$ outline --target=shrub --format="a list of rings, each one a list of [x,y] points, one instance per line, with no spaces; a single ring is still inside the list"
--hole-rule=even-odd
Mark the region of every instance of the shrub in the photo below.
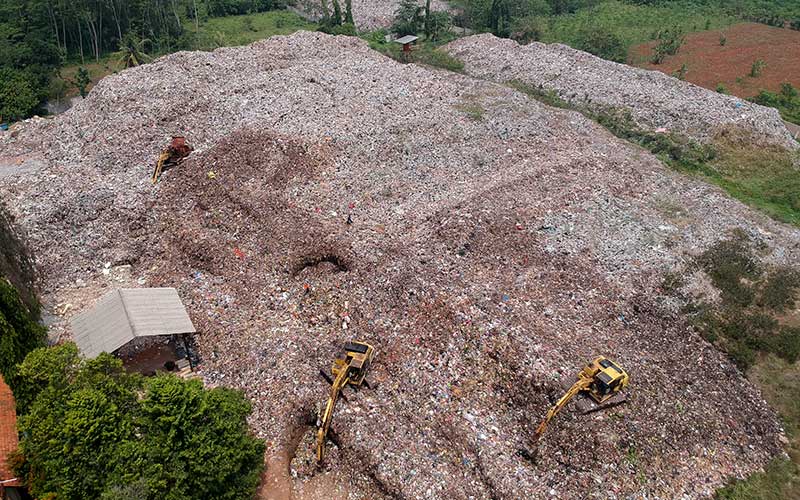
[[[696,262],[706,273],[720,292],[722,300],[726,303],[742,306],[748,306],[754,299],[754,291],[746,284],[762,276],[762,271],[752,251],[750,239],[743,233],[737,231],[730,239],[719,241],[700,255]]]
[[[685,80],[686,75],[688,72],[688,67],[684,62],[679,70],[677,70],[673,73],[673,77],[674,76],[680,80]]]
[[[512,33],[511,38],[523,44],[529,43],[533,41],[539,41],[543,39],[546,33],[547,27],[546,19],[536,16],[527,16],[520,18],[516,18],[512,23]]]
[[[800,288],[800,273],[796,270],[787,267],[781,266],[770,272],[761,289],[758,302],[760,306],[765,307],[776,312],[781,313],[789,309],[794,308]]]
[[[781,90],[778,94],[763,90],[758,95],[751,99],[751,101],[761,105],[772,107],[778,109],[783,119],[793,123],[800,124],[800,98],[798,98],[798,91],[790,83],[782,83]]]
[[[790,102],[794,99],[798,97],[798,91],[794,88],[792,84],[787,82],[781,84],[781,91],[780,93],[785,102]]]
[[[599,28],[594,28],[583,32],[579,36],[579,42],[576,48],[580,49],[607,60],[618,62],[625,62],[627,55],[627,50],[623,41],[612,32]]]
[[[766,66],[766,62],[761,59],[757,59],[759,60],[754,61],[751,67],[751,72],[750,70],[749,76],[754,78],[758,77],[762,74],[763,70]]]
[[[681,31],[677,26],[659,33],[658,41],[653,50],[653,54],[650,61],[655,64],[660,64],[669,55],[676,55],[686,39]]]
[[[720,83],[716,85],[716,92],[723,94],[728,94],[729,92],[727,88],[724,84]]]
[[[80,67],[76,74],[75,80],[75,84],[79,91],[80,97],[85,98],[88,94],[87,90],[88,86],[92,81],[88,72],[85,67]]]
[[[770,341],[769,350],[773,352],[790,363],[795,363],[800,356],[800,328],[792,327],[783,327]]]
[[[800,271],[790,268],[765,266],[756,259],[753,241],[740,231],[736,231],[728,238],[717,242],[695,259],[695,264],[705,272],[720,293],[721,302],[717,305],[689,303],[685,311],[692,319],[692,323],[703,337],[727,352],[733,361],[744,371],[752,365],[760,352],[774,354],[793,364],[800,356],[800,328],[782,325],[778,315],[795,306],[800,288]]]
[[[518,91],[522,92],[535,99],[547,105],[565,109],[575,109],[575,106],[564,100],[553,90],[549,89],[545,89],[541,86],[537,87],[532,86],[518,80],[512,80],[506,83]]]
[[[324,25],[320,27],[319,31],[330,34],[335,35],[357,36],[357,31],[355,25],[349,23],[345,23],[340,25],[326,26]]]

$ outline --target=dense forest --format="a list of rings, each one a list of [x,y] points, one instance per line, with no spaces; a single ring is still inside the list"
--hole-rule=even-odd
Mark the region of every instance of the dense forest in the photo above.
[[[196,40],[201,25],[212,19],[286,8],[291,0],[4,0],[0,4],[0,123],[22,119],[43,111],[40,106],[50,97],[62,95],[67,82],[84,93],[90,78],[84,69],[69,77],[54,78],[62,66],[70,64],[84,65],[115,52],[123,67],[138,64],[146,59],[146,54],[157,55],[184,49],[206,48]],[[624,61],[630,45],[659,37],[661,30],[676,26],[683,32],[723,27],[742,20],[755,21],[800,30],[800,3],[795,0],[450,0],[456,12],[452,20],[455,25],[477,32],[489,31],[501,36],[526,41],[562,42],[611,60]],[[322,6],[343,12],[350,2],[320,1]],[[239,29],[255,31],[251,23]],[[443,19],[437,18],[437,25],[444,26]]]
[[[210,17],[251,13],[287,7],[285,0],[3,0],[0,4],[0,122],[25,118],[35,112],[51,92],[50,83],[55,71],[62,65],[69,62],[85,63],[92,60],[97,61],[105,54],[117,51],[163,53],[192,47],[192,38],[197,30],[187,29]]]

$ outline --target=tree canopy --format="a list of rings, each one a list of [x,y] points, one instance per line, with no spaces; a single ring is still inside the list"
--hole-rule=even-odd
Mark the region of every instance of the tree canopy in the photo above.
[[[205,389],[198,380],[187,381],[170,374],[147,378],[125,372],[120,361],[107,353],[89,361],[82,359],[73,343],[38,349],[29,354],[19,369],[21,383],[18,391],[23,413],[19,419],[21,438],[17,472],[24,477],[34,497],[126,499],[236,499],[253,497],[263,465],[264,443],[249,434],[245,420],[252,408],[240,392],[224,388]]]
[[[10,282],[0,276],[0,372],[5,380],[13,389],[17,386],[18,376],[16,365],[21,362],[29,352],[43,345],[46,335],[46,329],[37,323],[34,315],[21,299],[17,290]]]

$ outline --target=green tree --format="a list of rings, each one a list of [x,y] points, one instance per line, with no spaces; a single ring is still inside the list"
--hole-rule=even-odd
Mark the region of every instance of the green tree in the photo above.
[[[653,50],[653,54],[650,61],[654,64],[661,64],[668,55],[676,55],[685,41],[685,37],[679,27],[675,26],[675,27],[663,31],[658,34],[658,41]]]
[[[81,97],[84,98],[88,95],[87,87],[92,81],[88,72],[85,67],[80,67],[76,74],[75,80],[75,84],[79,91]]]
[[[427,38],[433,41],[438,41],[443,36],[444,36],[450,32],[452,27],[452,21],[450,15],[445,12],[435,11],[426,17],[427,29]]]
[[[511,33],[511,17],[508,0],[492,0],[492,2],[489,19],[489,26],[491,29],[493,34],[500,37],[510,37]]]
[[[129,32],[123,36],[119,46],[119,50],[116,54],[118,57],[118,64],[125,68],[136,67],[152,59],[143,51],[146,44],[150,43],[150,39],[138,39],[134,34]],[[244,18],[250,22],[250,29],[252,30],[252,18]]]
[[[40,104],[40,100],[35,89],[36,83],[25,72],[9,68],[0,68],[0,122],[20,120],[31,116]]]
[[[16,469],[36,497],[81,498],[203,499],[208,498],[233,499],[253,497],[263,466],[264,444],[250,435],[245,421],[252,408],[239,392],[221,388],[206,390],[199,381],[186,381],[169,374],[148,378],[126,373],[119,360],[105,353],[92,360],[81,359],[74,344],[69,343],[56,347],[38,349],[30,353],[20,367],[22,407],[24,411],[19,420],[21,461],[17,462]]]
[[[248,435],[246,418],[252,410],[250,404],[237,392],[222,387],[206,391],[198,380],[185,381],[174,376],[161,376],[147,379],[145,396],[141,403],[137,427],[145,437],[130,450],[133,463],[144,464],[137,472],[147,483],[149,492],[157,498],[166,500],[192,498],[238,499],[251,497],[258,483],[263,461],[264,444]],[[126,468],[120,478],[126,484],[125,476],[129,473]]]
[[[342,13],[340,4],[338,0],[332,0],[333,8],[334,11],[332,21],[333,25],[337,26],[342,25],[343,21]]]
[[[354,22],[352,8],[352,0],[345,0],[345,14],[344,23],[354,25],[355,23]]]
[[[431,35],[430,20],[431,13],[430,4],[430,0],[426,0],[425,7],[424,28],[424,32],[427,39],[430,39]]]
[[[39,347],[43,346],[46,338],[46,329],[37,323],[35,316],[21,299],[17,289],[5,278],[0,277],[0,373],[12,389],[16,391],[19,381],[17,365],[23,361],[28,353]]]
[[[416,0],[401,0],[401,1],[395,13],[394,21],[391,27],[392,32],[401,37],[407,35],[415,35],[419,32],[423,22],[422,15],[422,8],[418,5]]]
[[[543,39],[547,30],[547,23],[545,18],[534,16],[525,16],[514,20],[512,24],[512,38],[517,41],[524,44],[534,41],[539,41]]]

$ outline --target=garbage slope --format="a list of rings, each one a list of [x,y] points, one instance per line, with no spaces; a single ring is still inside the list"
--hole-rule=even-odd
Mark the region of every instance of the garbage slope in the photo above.
[[[326,468],[347,479],[353,496],[363,498],[622,498],[643,492],[657,498],[704,497],[730,477],[753,473],[780,452],[780,426],[775,415],[727,358],[693,333],[659,296],[663,273],[737,228],[768,243],[767,259],[797,262],[799,232],[761,216],[712,187],[675,174],[648,153],[620,141],[577,113],[548,108],[502,85],[395,62],[372,51],[359,39],[302,32],[212,53],[179,53],[102,80],[84,102],[55,119],[26,121],[0,139],[0,163],[25,165],[36,160],[45,166],[0,179],[0,192],[32,240],[44,281],[45,303],[63,316],[52,331],[70,338],[60,324],[114,286],[177,286],[197,328],[204,382],[242,388],[254,404],[251,426],[277,452],[295,441],[326,396],[327,385],[319,375],[351,337],[372,342],[378,352],[370,378],[372,389],[352,393],[337,409],[333,425],[340,447],[331,446]],[[629,403],[612,411],[580,416],[573,406],[558,417],[540,443],[539,461],[532,463],[520,456],[538,421],[583,363],[598,353],[613,357],[632,373]],[[196,150],[182,165],[166,172],[157,188],[148,181],[157,153],[173,135],[185,135]],[[315,470],[299,458],[294,461],[301,478]],[[682,207],[679,221],[663,210],[666,202]]]
[[[517,80],[535,89],[555,92],[560,98],[575,106],[587,108],[596,112],[611,110],[626,110],[637,125],[648,131],[660,130],[680,134],[702,143],[711,143],[718,134],[733,128],[745,130],[756,143],[782,146],[791,149],[800,148],[784,125],[777,110],[750,103],[737,97],[714,92],[656,71],[649,71],[605,60],[561,44],[546,44],[535,42],[522,46],[513,40],[497,38],[489,33],[459,39],[447,45],[444,50],[465,63],[465,70],[469,75],[503,83]]]

